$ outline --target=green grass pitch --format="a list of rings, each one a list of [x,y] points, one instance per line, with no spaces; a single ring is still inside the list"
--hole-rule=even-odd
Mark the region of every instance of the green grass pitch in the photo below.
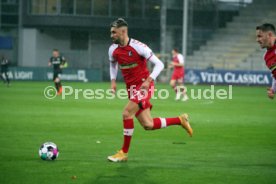
[[[154,106],[152,112],[153,117],[172,117],[185,112],[189,113],[194,131],[194,137],[190,139],[180,126],[172,126],[165,129],[153,131],[145,131],[136,120],[134,133],[127,163],[110,163],[105,158],[120,148],[122,144],[122,129],[121,112],[127,101],[118,99],[108,100],[89,100],[82,98],[75,100],[73,96],[69,96],[63,101],[60,96],[52,100],[46,99],[43,94],[44,88],[49,85],[54,85],[50,82],[15,82],[8,88],[1,84],[0,89],[0,144],[0,184],[47,184],[51,183],[60,184],[80,183],[87,184],[117,183],[121,184],[128,183],[139,184],[186,183],[190,184],[199,183],[230,183],[253,184],[276,183],[276,99],[270,101],[266,96],[266,87],[233,87],[233,100],[190,100],[184,103],[175,101],[172,94],[168,100],[152,100]],[[59,158],[55,161],[43,161],[38,156],[38,150],[41,144],[47,141],[53,141],[58,145],[60,152]],[[75,88],[89,89],[108,88],[110,83],[75,83],[64,82],[64,85],[69,85]],[[157,84],[156,88],[166,88],[170,90],[169,86],[164,84]],[[191,88],[208,88],[208,86],[187,86]],[[119,88],[124,88],[123,84],[119,84]],[[76,175],[76,179],[71,178]]]

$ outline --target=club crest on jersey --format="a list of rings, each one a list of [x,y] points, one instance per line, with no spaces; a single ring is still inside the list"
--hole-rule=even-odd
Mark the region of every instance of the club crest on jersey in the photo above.
[[[131,51],[129,51],[128,54],[128,56],[132,56],[133,55]]]

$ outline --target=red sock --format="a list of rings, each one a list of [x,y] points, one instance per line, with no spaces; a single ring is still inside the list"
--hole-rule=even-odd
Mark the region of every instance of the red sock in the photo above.
[[[154,125],[153,123],[153,130],[168,127],[166,126],[176,125],[180,125],[180,123],[181,123],[179,118],[177,117],[173,117],[175,118],[154,118],[153,121]]]
[[[124,153],[128,153],[128,152],[130,145],[131,139],[133,134],[134,128],[134,123],[133,119],[125,119],[124,121],[123,119],[124,133],[124,142],[122,148],[122,149]]]
[[[161,127],[161,119],[159,118],[154,118],[153,121],[153,130],[158,129],[162,128]]]
[[[180,117],[176,117],[172,118],[166,118],[166,124],[167,126],[176,125],[180,125],[181,123],[180,119],[178,118]]]

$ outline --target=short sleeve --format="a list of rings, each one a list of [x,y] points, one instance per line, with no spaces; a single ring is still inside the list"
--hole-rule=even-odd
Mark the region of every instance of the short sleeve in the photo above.
[[[177,57],[180,64],[184,64],[184,59],[183,55],[179,54],[178,53]]]

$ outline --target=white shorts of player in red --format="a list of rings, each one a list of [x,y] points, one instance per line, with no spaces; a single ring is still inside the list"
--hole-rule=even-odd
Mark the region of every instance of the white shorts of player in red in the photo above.
[[[138,104],[139,108],[138,112],[134,115],[137,116],[144,110],[148,108],[152,109],[152,103],[151,105],[150,100],[154,93],[154,82],[151,82],[150,86],[149,86],[148,90],[140,89],[140,88],[142,84],[138,85],[133,85],[129,87],[128,86],[127,92],[128,90],[128,96],[129,100],[137,104]]]

